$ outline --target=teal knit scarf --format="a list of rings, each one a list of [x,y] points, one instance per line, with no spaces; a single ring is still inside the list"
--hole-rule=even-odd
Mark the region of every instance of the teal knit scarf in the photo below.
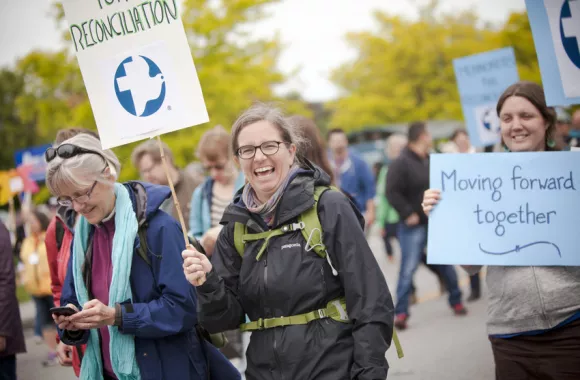
[[[117,303],[132,299],[132,294],[129,280],[132,266],[134,244],[138,228],[137,220],[128,191],[123,185],[116,183],[114,188],[116,197],[115,210],[115,230],[112,248],[112,261],[113,271],[111,285],[109,291],[109,306],[113,307]],[[136,361],[135,352],[134,336],[121,334],[116,326],[108,326],[110,337],[110,350],[112,367],[119,380],[141,380],[140,372]],[[81,306],[89,301],[87,289],[83,280],[82,269],[85,259],[87,248],[90,226],[86,219],[81,216],[75,229],[73,253],[73,262],[74,284],[78,301]],[[86,351],[82,361],[80,378],[88,380],[103,380],[103,366],[98,329],[91,329]]]

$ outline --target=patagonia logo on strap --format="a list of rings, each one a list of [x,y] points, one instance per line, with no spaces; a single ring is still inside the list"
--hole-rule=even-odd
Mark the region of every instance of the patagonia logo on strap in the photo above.
[[[281,249],[284,250],[282,249],[293,248],[301,248],[301,244],[299,243],[294,243],[290,244],[287,244],[282,246]]]

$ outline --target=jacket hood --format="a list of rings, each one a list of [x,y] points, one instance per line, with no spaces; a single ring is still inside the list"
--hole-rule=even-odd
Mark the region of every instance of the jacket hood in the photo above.
[[[314,205],[314,188],[317,186],[330,186],[330,176],[317,166],[305,159],[305,163],[294,175],[283,194],[277,208],[275,217],[274,226],[281,224],[296,217]],[[221,223],[223,224],[232,221],[247,223],[250,214],[242,198],[244,185],[236,194],[232,203],[226,208]],[[249,223],[247,227],[252,227],[253,223]]]
[[[157,185],[145,182],[137,181],[129,181],[124,184],[129,191],[130,196],[133,203],[134,210],[140,225],[151,219],[152,216],[157,212],[164,201],[171,197],[171,189],[167,186]]]

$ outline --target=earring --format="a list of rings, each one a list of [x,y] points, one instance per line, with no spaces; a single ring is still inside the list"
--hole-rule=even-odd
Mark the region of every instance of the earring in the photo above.
[[[556,144],[554,140],[552,139],[548,139],[546,143],[547,146],[551,148],[554,148]]]

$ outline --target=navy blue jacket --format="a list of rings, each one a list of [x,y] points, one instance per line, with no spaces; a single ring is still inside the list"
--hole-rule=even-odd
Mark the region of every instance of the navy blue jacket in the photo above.
[[[141,378],[145,380],[176,379],[209,379],[206,357],[209,357],[212,379],[239,379],[240,375],[224,356],[212,345],[199,338],[195,328],[197,324],[197,295],[194,287],[186,281],[183,271],[181,253],[185,246],[179,223],[171,216],[159,209],[160,204],[171,195],[168,187],[138,182],[124,184],[129,191],[137,217],[148,224],[147,233],[147,242],[150,265],[138,255],[139,237],[136,238],[130,280],[134,303],[128,300],[122,304],[122,326],[118,327],[121,333],[135,336],[136,359],[141,373]],[[80,308],[75,293],[71,257],[66,280],[62,292],[61,305],[73,304]],[[68,331],[58,331],[64,344],[75,345],[86,343],[89,337],[87,330],[80,339],[72,339]]]

